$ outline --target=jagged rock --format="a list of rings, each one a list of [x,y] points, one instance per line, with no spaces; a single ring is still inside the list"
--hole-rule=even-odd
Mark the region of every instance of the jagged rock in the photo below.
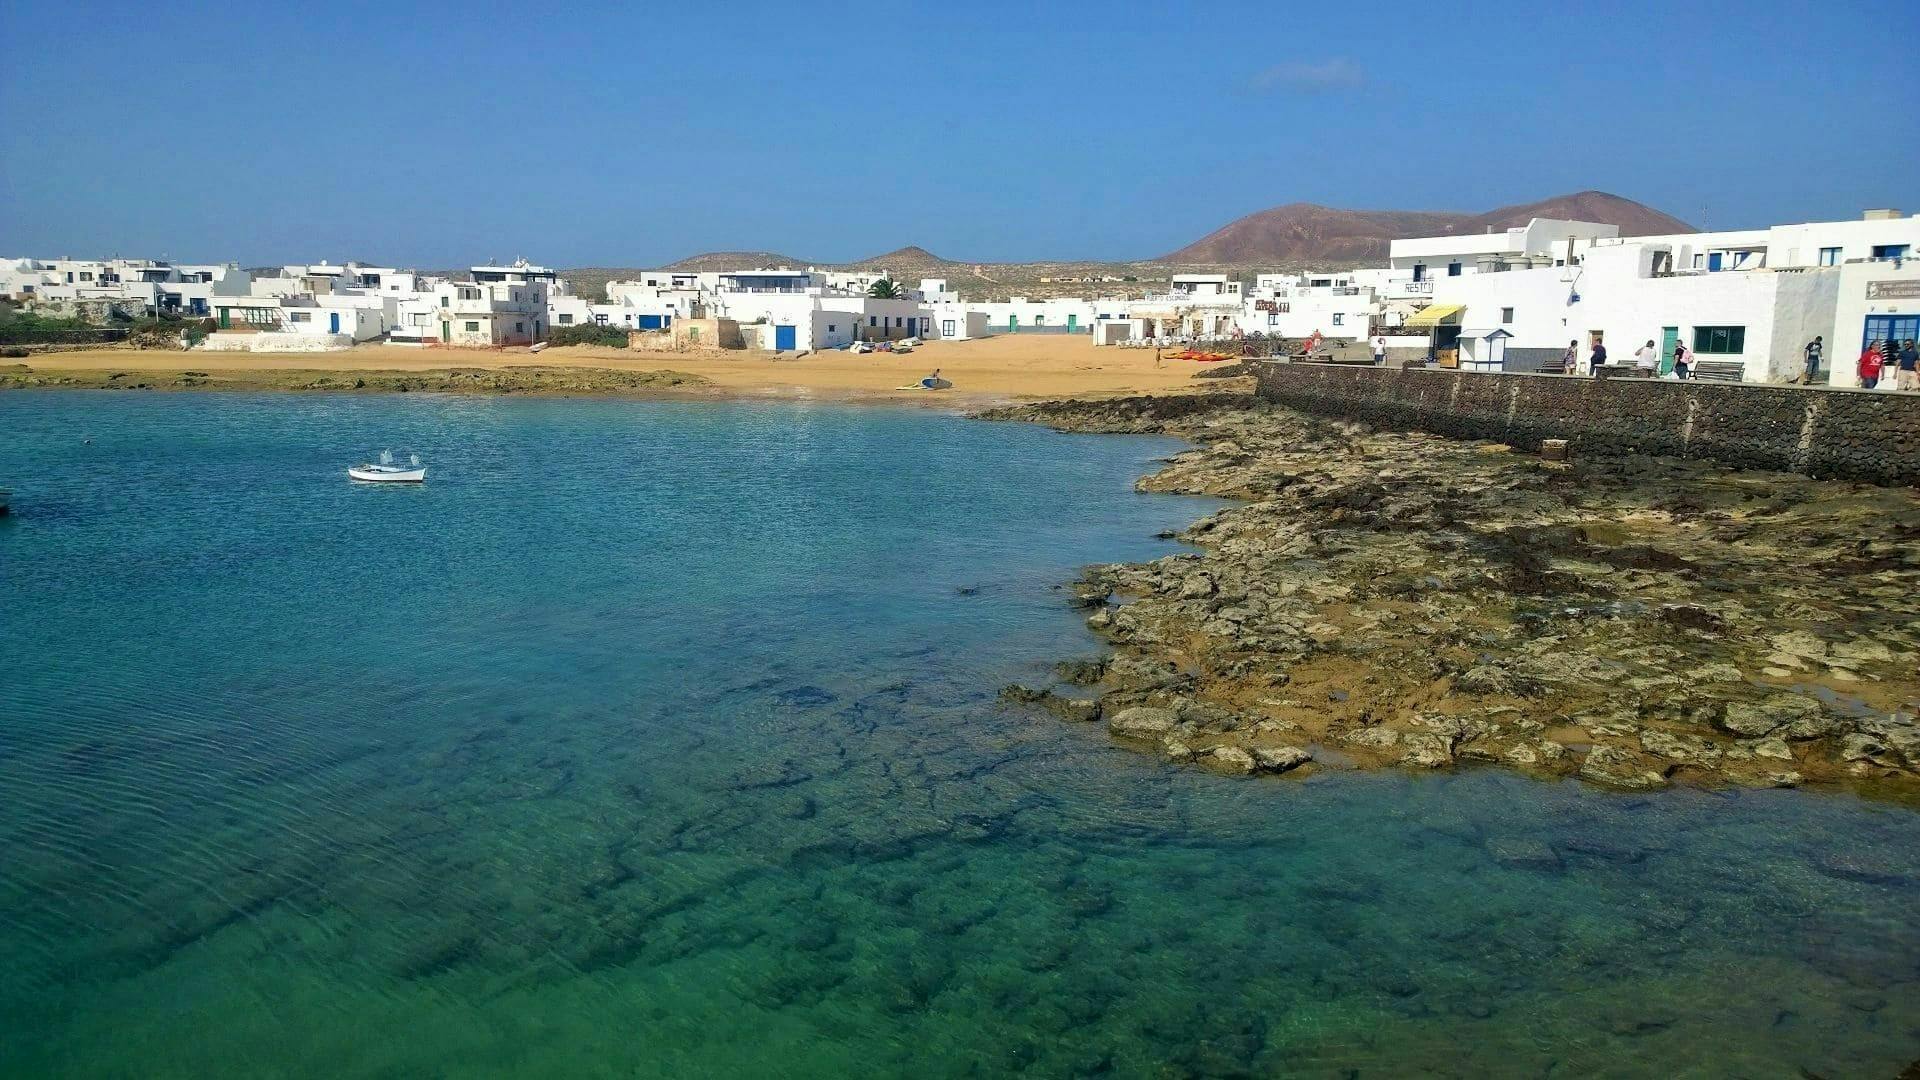
[[[1649,753],[1681,763],[1710,769],[1719,762],[1723,752],[1707,740],[1693,736],[1678,735],[1663,731],[1648,729],[1641,732],[1639,738],[1641,747]]]
[[[1292,746],[1256,747],[1252,752],[1255,763],[1261,771],[1280,773],[1290,771],[1304,764],[1312,759],[1312,755],[1304,749]]]
[[[1439,768],[1453,763],[1452,742],[1444,736],[1429,734],[1409,734],[1402,741],[1405,751],[1401,759],[1402,764],[1425,768]]]
[[[1400,733],[1393,729],[1382,727],[1368,727],[1349,731],[1341,739],[1351,745],[1378,750],[1382,750],[1392,747],[1400,741]]]
[[[1137,706],[1120,711],[1108,720],[1109,733],[1118,737],[1142,739],[1157,739],[1166,735],[1177,724],[1177,717],[1171,710],[1145,706]]]
[[[1852,733],[1843,738],[1840,753],[1841,760],[1856,761],[1871,760],[1888,752],[1887,746],[1867,733]]]
[[[1627,789],[1642,790],[1664,786],[1667,782],[1664,776],[1639,755],[1621,748],[1610,746],[1598,746],[1590,750],[1580,767],[1581,778],[1609,786]]]
[[[1042,706],[1064,720],[1079,723],[1098,721],[1101,711],[1100,701],[1094,699],[1078,698],[1057,694],[1049,694],[1041,702]]]
[[[1082,660],[1062,660],[1055,665],[1055,674],[1061,681],[1074,685],[1084,686],[1096,684],[1105,676],[1106,661],[1102,659]]]
[[[1818,702],[1796,694],[1778,693],[1756,703],[1734,702],[1727,705],[1725,714],[1720,723],[1724,729],[1738,735],[1757,737],[1769,735],[1793,723],[1809,721],[1820,716],[1822,710]]]
[[[1180,586],[1179,595],[1182,599],[1201,599],[1214,595],[1216,588],[1213,579],[1204,574],[1193,574],[1184,578]]]
[[[1178,737],[1170,736],[1161,743],[1161,751],[1169,760],[1179,763],[1192,761],[1195,756],[1195,752],[1189,744]]]
[[[1234,746],[1217,746],[1206,753],[1196,756],[1196,762],[1212,771],[1243,776],[1255,770],[1255,758],[1247,750]]]
[[[1122,655],[1111,660],[1106,667],[1106,681],[1117,688],[1133,690],[1149,690],[1166,688],[1182,683],[1183,677],[1178,669],[1172,663]]]
[[[1750,746],[1751,752],[1757,757],[1789,761],[1793,760],[1793,753],[1785,740],[1777,737],[1771,737],[1754,741]]]

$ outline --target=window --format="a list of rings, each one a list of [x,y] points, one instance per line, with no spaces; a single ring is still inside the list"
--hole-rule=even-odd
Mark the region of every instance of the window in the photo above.
[[[91,281],[93,280],[93,274],[90,272],[79,272],[79,279],[84,282]]]
[[[444,308],[450,306],[450,297],[443,295],[440,299],[440,306]]]
[[[1514,320],[1514,307],[1502,307],[1500,320],[1502,324],[1511,324]]]
[[[1820,249],[1818,265],[1823,266],[1836,266],[1840,260],[1841,247],[1824,247]]]
[[[1423,264],[1415,264],[1413,268],[1413,276],[1412,280],[1417,282],[1426,280],[1426,266]]]
[[[480,323],[477,321],[467,321],[463,324],[466,332],[478,332],[480,329]]]
[[[869,326],[873,327],[877,326],[877,317],[869,315]]]
[[[1456,261],[1448,263],[1447,270],[1448,277],[1460,276],[1462,271],[1462,264]]]
[[[465,300],[477,300],[481,298],[481,290],[477,288],[461,288],[459,291],[459,298]]]
[[[307,312],[296,311],[289,314],[291,322],[302,323],[311,321],[311,313]]]
[[[956,336],[956,325],[955,320],[942,320],[941,326],[942,336],[949,338]]]
[[[1279,323],[1278,315],[1275,313],[1269,313],[1267,323],[1268,327],[1276,327]]]
[[[516,321],[514,328],[516,333],[520,333],[525,332],[525,325],[523,321]]]
[[[557,321],[559,325],[572,325],[574,317],[571,313],[563,313],[557,316]]]
[[[1693,352],[1700,354],[1740,354],[1744,352],[1744,326],[1695,327]]]
[[[1033,321],[1035,326],[1045,325],[1045,316],[1042,314],[1035,317]]]
[[[1875,245],[1872,249],[1872,257],[1876,259],[1903,259],[1907,257],[1909,246],[1904,244],[1894,245]],[[82,274],[83,279],[87,276]]]
[[[1344,326],[1344,313],[1336,313],[1332,313],[1331,321],[1331,325],[1337,327]]]

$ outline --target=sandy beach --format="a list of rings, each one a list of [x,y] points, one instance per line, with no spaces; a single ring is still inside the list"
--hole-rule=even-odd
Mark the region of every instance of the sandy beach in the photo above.
[[[113,383],[157,389],[386,389],[379,384],[356,387],[354,377],[377,373],[423,373],[449,370],[506,372],[529,368],[631,373],[679,373],[692,378],[635,385],[633,380],[579,381],[556,392],[638,392],[952,403],[962,408],[1022,399],[1124,395],[1218,386],[1210,380],[1192,381],[1204,364],[1170,359],[1157,361],[1152,350],[1095,347],[1082,335],[1009,335],[970,341],[930,343],[905,356],[834,351],[798,357],[752,352],[645,352],[595,347],[550,348],[533,355],[525,349],[472,350],[370,345],[343,352],[288,355],[124,350],[88,350],[42,354],[0,366],[0,385],[30,385],[43,380],[71,386],[101,386]],[[937,394],[898,390],[938,368],[955,389]],[[325,376],[345,377],[343,386],[313,385]]]

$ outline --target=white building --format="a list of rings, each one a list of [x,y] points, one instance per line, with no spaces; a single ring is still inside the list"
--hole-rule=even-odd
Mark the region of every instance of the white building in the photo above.
[[[1699,363],[1737,366],[1745,381],[1780,381],[1797,373],[1801,345],[1832,327],[1838,282],[1836,269],[1818,268],[1689,274],[1667,272],[1674,250],[1666,242],[1634,240],[1593,247],[1579,254],[1574,264],[1436,278],[1433,304],[1418,320],[1434,326],[1437,352],[1458,348],[1462,361],[1488,361],[1500,339],[1508,367],[1536,369],[1553,365],[1571,343],[1584,359],[1597,343],[1605,343],[1612,363],[1631,362],[1631,353],[1650,340],[1670,359],[1675,343],[1686,343]]]
[[[1383,278],[1378,271],[1366,271],[1367,283],[1384,299],[1432,296],[1439,280],[1481,273],[1564,265],[1575,253],[1595,240],[1619,236],[1617,226],[1599,223],[1537,218],[1522,226],[1484,233],[1394,240],[1390,244],[1389,265]]]
[[[1831,369],[1829,385],[1859,387],[1857,358],[1866,345],[1891,339],[1897,342],[1920,341],[1920,260],[1903,256],[1896,258],[1871,258],[1848,261],[1838,268],[1838,292],[1833,326],[1826,343],[1826,353]],[[1894,381],[1890,372],[1883,376],[1882,387],[1891,386]]]
[[[567,289],[554,270],[520,261],[508,266],[476,266],[471,269],[472,281],[443,283],[433,289],[441,345],[484,347],[531,344],[545,338],[550,294]]]
[[[1491,367],[1500,352],[1508,369],[1550,367],[1571,343],[1583,359],[1603,342],[1613,363],[1625,362],[1650,339],[1669,365],[1677,343],[1688,346],[1699,370],[1757,381],[1783,381],[1800,374],[1802,349],[1816,334],[1828,338],[1826,354],[1835,385],[1853,384],[1852,356],[1873,334],[1904,336],[1902,266],[1920,244],[1920,223],[1891,211],[1871,211],[1858,221],[1806,223],[1763,229],[1626,238],[1597,234],[1612,227],[1586,223],[1546,222],[1540,235],[1565,232],[1576,240],[1523,258],[1477,259],[1473,270],[1432,277],[1432,303],[1409,323],[1432,333],[1436,356],[1468,366]],[[1395,242],[1395,262],[1418,257],[1463,238]]]
[[[1304,340],[1318,334],[1327,339],[1357,340],[1369,336],[1378,308],[1372,288],[1357,285],[1354,272],[1287,274],[1258,274],[1237,326],[1242,333],[1274,335]]]

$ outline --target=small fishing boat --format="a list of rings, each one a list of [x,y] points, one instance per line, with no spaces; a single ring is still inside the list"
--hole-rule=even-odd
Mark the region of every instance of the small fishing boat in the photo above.
[[[396,465],[392,451],[382,450],[377,463],[365,463],[348,468],[349,477],[356,481],[423,483],[427,470],[421,465],[417,455],[409,455],[409,465]]]

